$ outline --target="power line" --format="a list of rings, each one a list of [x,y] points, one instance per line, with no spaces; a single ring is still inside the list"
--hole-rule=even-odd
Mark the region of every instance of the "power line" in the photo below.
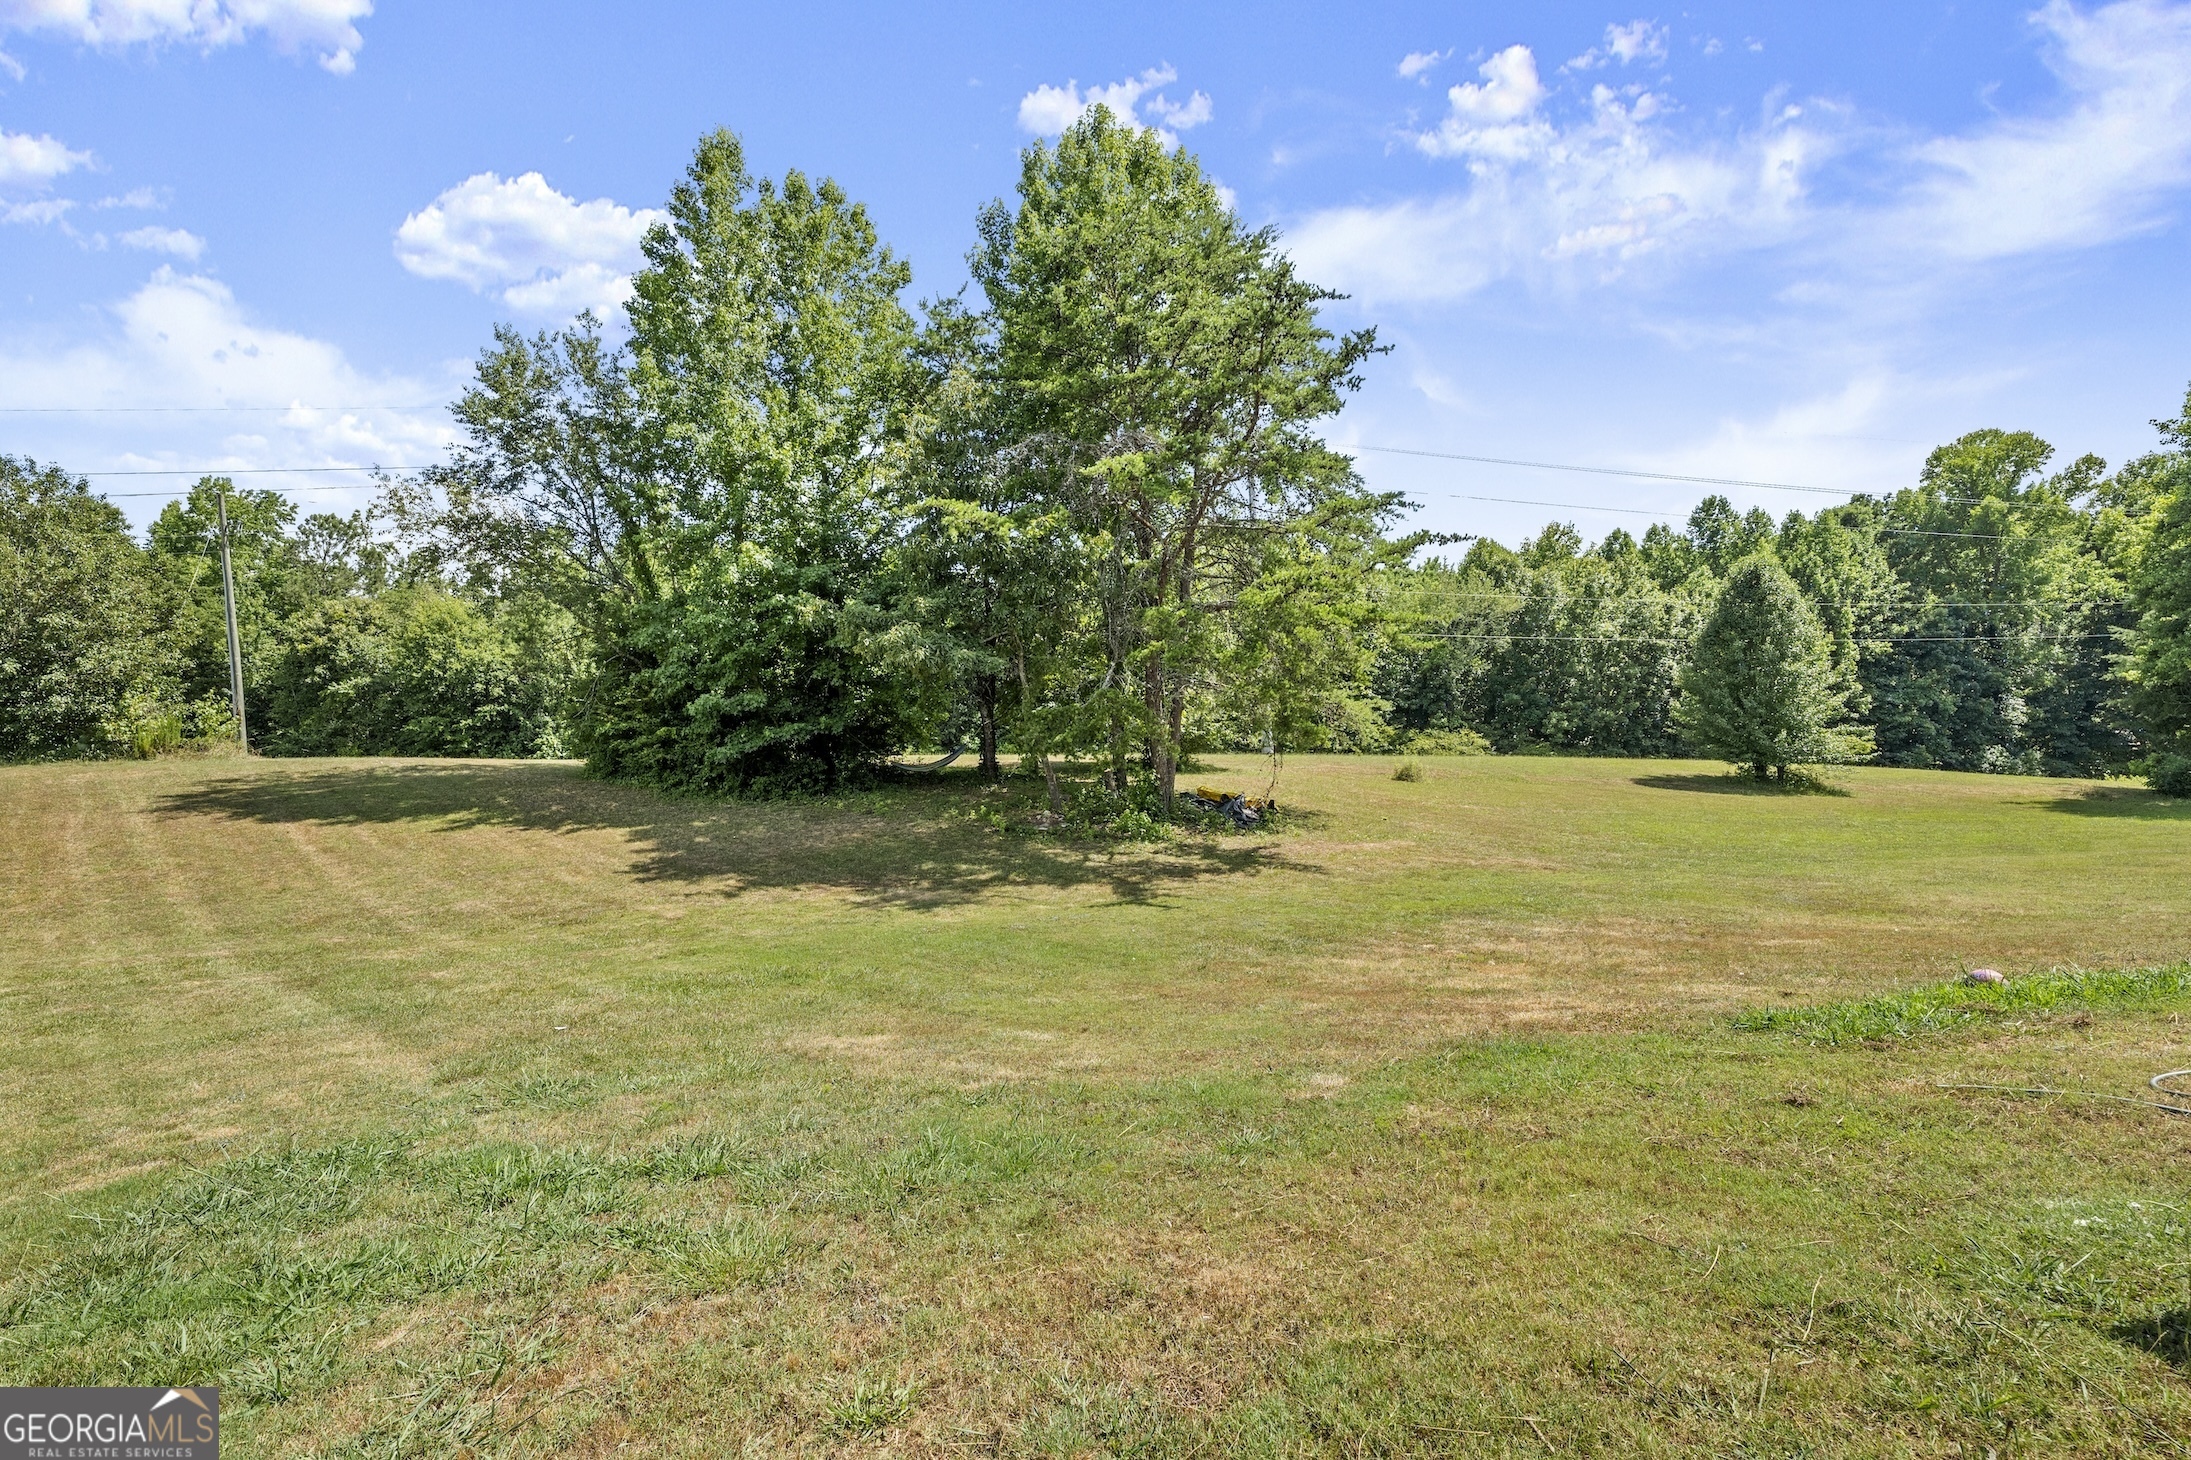
[[[354,492],[371,490],[371,484],[352,484],[339,486],[272,488],[260,488],[256,490],[295,494],[337,492]],[[110,499],[148,498],[152,497],[173,498],[179,495],[175,490],[160,491],[104,493],[100,495]],[[224,475],[219,472],[210,475]]]
[[[285,413],[291,411],[332,412],[357,411],[419,411],[444,409],[448,402],[427,404],[376,404],[317,406],[295,403],[279,406],[164,406],[96,407],[41,406],[0,408],[0,414],[164,414],[187,413]]]
[[[1648,480],[1841,496],[1856,495],[1846,490],[1762,480],[1719,477],[1508,458],[1354,443],[1345,449],[1426,458]],[[1976,504],[1999,499],[1944,495],[1939,499],[1964,504]],[[1513,499],[1481,498],[1476,500],[1500,501]]]
[[[1529,499],[1518,499],[1457,493],[1425,493],[1419,495],[1444,497],[1461,500],[1537,506],[1576,511],[1650,516],[1662,520],[1670,520],[1682,515],[1677,509],[1643,509],[1600,506]],[[2007,534],[1968,533],[1883,527],[1875,530],[1883,535],[1917,535],[1992,540],[2003,540]]]
[[[1793,491],[1834,495],[1845,495],[1836,489],[1748,479],[1728,478],[1504,458],[1417,449],[1356,444],[1353,449],[1388,454],[1403,455],[1477,463],[1697,484]]]
[[[219,476],[281,474],[397,472],[420,470],[404,467],[384,468],[378,464],[350,466],[320,466],[237,468],[122,469],[76,473],[85,477],[186,476]]]

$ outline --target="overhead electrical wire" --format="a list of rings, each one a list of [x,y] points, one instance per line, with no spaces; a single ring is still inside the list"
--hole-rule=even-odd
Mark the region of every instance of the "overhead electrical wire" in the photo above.
[[[1612,467],[1355,443],[1344,449],[1412,457],[1643,480],[1835,496],[1856,496],[1846,490],[1775,481]],[[125,414],[314,411],[425,410],[441,408],[434,405],[370,406],[315,406],[294,404],[279,406],[43,407],[0,407],[0,414]],[[123,469],[78,473],[86,477],[267,475],[381,471],[379,466],[319,467]],[[1453,492],[1414,494],[1505,505],[1524,505],[1573,511],[1646,516],[1668,520],[1682,514],[1676,509],[1648,509],[1572,503]],[[2003,535],[1885,528],[1882,533],[1994,540]],[[1943,494],[1940,500],[1973,506],[1993,499]],[[123,497],[162,496],[170,493],[111,493]],[[290,491],[331,490],[308,488],[273,488]],[[389,468],[400,473],[419,468]]]
[[[414,404],[317,406],[298,404],[275,406],[142,406],[120,407],[0,407],[0,414],[167,414],[190,413],[284,413],[292,411],[324,412],[389,411],[420,411],[445,409],[448,402],[424,404]]]

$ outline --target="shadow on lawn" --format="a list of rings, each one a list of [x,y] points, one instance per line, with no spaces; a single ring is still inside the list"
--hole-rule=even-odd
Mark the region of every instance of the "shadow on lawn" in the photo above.
[[[2109,1331],[2119,1341],[2143,1350],[2180,1370],[2191,1371],[2191,1308],[2181,1308],[2118,1324]]]
[[[2075,795],[2053,797],[2034,803],[2054,812],[2083,816],[2178,821],[2191,821],[2191,800],[2169,798],[2147,789],[2118,786],[2091,787]]]
[[[1846,796],[1846,791],[1829,783],[1811,782],[1762,782],[1744,775],[1723,772],[1716,774],[1697,773],[1646,775],[1632,778],[1632,783],[1644,788],[1717,794],[1784,798],[1809,795]]]
[[[155,809],[163,815],[209,815],[273,825],[304,822],[343,825],[437,822],[441,831],[496,826],[551,833],[622,832],[639,855],[634,871],[644,881],[723,882],[730,897],[752,889],[839,888],[866,904],[919,909],[958,905],[1013,888],[1107,887],[1120,903],[1160,904],[1166,893],[1212,877],[1253,875],[1276,868],[1312,872],[1318,868],[1284,858],[1271,846],[1191,838],[1159,848],[1110,846],[1000,833],[952,814],[975,803],[980,794],[963,781],[942,780],[932,785],[895,784],[829,801],[747,802],[666,796],[640,787],[592,779],[566,765],[454,761],[437,764],[370,762],[333,769],[226,776],[164,798]]]

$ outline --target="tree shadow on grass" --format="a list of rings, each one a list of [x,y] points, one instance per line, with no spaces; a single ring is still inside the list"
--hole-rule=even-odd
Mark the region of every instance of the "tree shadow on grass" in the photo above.
[[[1847,796],[1847,791],[1828,782],[1806,780],[1786,783],[1762,782],[1748,776],[1722,772],[1717,774],[1696,773],[1647,775],[1632,778],[1631,784],[1653,789],[1731,795],[1782,798],[1802,796]]]
[[[155,810],[170,816],[215,816],[270,825],[310,822],[331,825],[430,823],[441,832],[496,827],[553,834],[621,832],[636,854],[635,875],[644,882],[720,883],[726,897],[763,889],[838,889],[865,905],[925,909],[961,905],[1013,890],[1107,887],[1118,902],[1163,906],[1167,894],[1211,878],[1252,876],[1276,869],[1314,873],[1319,868],[1287,858],[1269,843],[1237,845],[1195,835],[1156,848],[1074,842],[992,829],[961,815],[981,794],[965,782],[897,783],[829,800],[751,802],[668,796],[642,787],[595,779],[568,765],[531,762],[365,762],[291,771],[263,764],[249,774],[220,776],[162,799]]]
[[[2191,801],[2166,797],[2147,789],[2118,786],[2097,786],[2073,795],[2051,797],[2032,803],[2054,812],[2083,816],[2191,822]]]
[[[2117,1324],[2109,1330],[2110,1335],[2119,1341],[2147,1352],[2181,1371],[2191,1372],[2191,1308],[2181,1308]]]

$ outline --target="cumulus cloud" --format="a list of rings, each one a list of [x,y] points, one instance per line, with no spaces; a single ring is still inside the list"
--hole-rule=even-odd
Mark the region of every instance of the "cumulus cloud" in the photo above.
[[[372,0],[0,0],[0,30],[55,34],[98,48],[118,48],[138,44],[183,43],[210,49],[240,43],[256,33],[265,35],[283,53],[311,52],[325,69],[340,76],[352,72],[363,38],[355,23],[372,14]]]
[[[1859,121],[1830,105],[1780,106],[1749,126],[1678,125],[1680,110],[1665,96],[1637,85],[1551,93],[1526,46],[1508,47],[1481,65],[1478,81],[1451,88],[1447,115],[1412,140],[1426,156],[1461,163],[1466,180],[1432,196],[1315,212],[1290,230],[1289,245],[1314,278],[1383,299],[1456,300],[1505,278],[1569,287],[1635,276],[1647,258],[1661,271],[1740,251],[1786,248],[1789,298],[1857,285],[1875,291],[1919,278],[1952,276],[1955,265],[2107,243],[2165,225],[2191,181],[2191,5],[2127,0],[2088,11],[2054,0],[2031,17],[2060,93],[2052,104],[2025,115],[1997,116],[1963,134],[1927,137]],[[1832,187],[1827,162],[1862,178],[1860,187]],[[1650,54],[1648,42],[1616,27],[1639,58]]]
[[[89,336],[59,347],[38,336],[0,336],[0,397],[24,406],[237,405],[287,407],[270,413],[21,417],[13,428],[19,450],[85,470],[132,467],[417,466],[436,460],[453,436],[444,413],[396,409],[447,397],[459,382],[373,375],[352,365],[337,345],[260,322],[219,281],[162,265],[139,290],[102,312]],[[124,490],[157,489],[167,484],[149,479]]]
[[[1074,79],[1061,86],[1043,84],[1021,98],[1017,120],[1022,129],[1037,136],[1055,136],[1072,126],[1085,112],[1101,104],[1120,119],[1157,130],[1167,147],[1178,145],[1177,133],[1210,121],[1214,106],[1208,94],[1194,90],[1185,101],[1173,101],[1161,89],[1177,81],[1176,69],[1163,64],[1110,85],[1093,86],[1083,91]]]
[[[1444,51],[1411,52],[1402,58],[1396,69],[1398,76],[1403,79],[1417,80],[1419,84],[1427,84],[1428,73],[1452,53],[1449,49]]]
[[[0,186],[44,185],[56,178],[92,162],[91,153],[72,150],[50,135],[32,135],[0,131]]]
[[[1518,158],[1542,147],[1552,134],[1548,124],[1534,115],[1549,95],[1539,76],[1533,53],[1524,45],[1513,45],[1495,54],[1478,68],[1481,81],[1456,85],[1448,90],[1449,114],[1438,128],[1416,136],[1417,145],[1429,155],[1471,155]]]
[[[196,260],[206,248],[206,240],[183,229],[146,226],[118,235],[118,241],[124,245],[136,249],[165,253],[188,260]]]
[[[1577,70],[1591,69],[1615,62],[1625,66],[1640,60],[1657,62],[1666,60],[1668,32],[1665,27],[1651,20],[1637,20],[1624,25],[1608,24],[1601,44],[1568,62],[1566,68]]]
[[[607,315],[629,295],[629,275],[641,260],[639,246],[647,230],[664,216],[655,210],[632,210],[605,198],[582,203],[554,189],[538,171],[507,179],[490,172],[478,174],[443,192],[425,208],[407,217],[396,231],[395,253],[404,268],[422,277],[457,281],[477,291],[498,289],[506,304],[529,313],[567,315],[588,308]]]

